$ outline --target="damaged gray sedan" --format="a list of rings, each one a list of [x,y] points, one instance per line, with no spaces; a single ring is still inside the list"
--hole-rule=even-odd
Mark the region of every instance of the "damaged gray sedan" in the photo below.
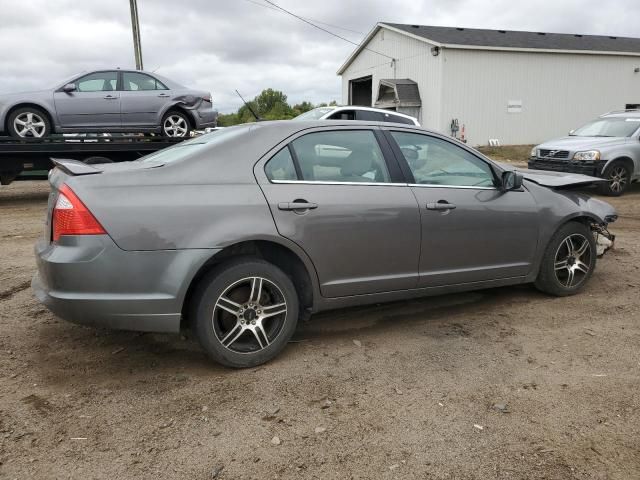
[[[0,95],[0,132],[18,138],[43,138],[53,133],[115,132],[158,133],[171,137],[188,137],[191,130],[216,126],[218,113],[213,107],[210,92],[189,89],[155,73],[114,69],[97,71],[75,75],[51,89],[41,91]]]
[[[58,160],[50,176],[52,189],[44,234],[35,247],[38,271],[32,285],[37,298],[60,317],[77,323],[133,330],[174,332],[190,327],[211,358],[225,365],[246,368],[274,358],[287,344],[299,321],[318,311],[432,295],[528,283],[549,294],[562,297],[580,292],[596,269],[597,237],[612,238],[606,227],[617,218],[611,205],[575,190],[602,181],[594,177],[514,170],[496,163],[458,141],[413,125],[335,120],[301,122],[281,121],[235,126],[186,141],[133,162],[90,166],[73,160]]]

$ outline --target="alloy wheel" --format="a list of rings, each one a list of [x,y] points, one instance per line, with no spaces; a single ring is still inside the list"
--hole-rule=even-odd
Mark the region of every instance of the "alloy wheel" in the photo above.
[[[610,188],[612,192],[619,193],[623,191],[626,187],[628,180],[627,171],[623,166],[618,166],[613,168],[609,176],[609,182]]]
[[[284,324],[287,312],[287,306],[285,298],[279,287],[274,283],[265,278],[259,277],[248,277],[235,282],[226,288],[217,300],[213,310],[212,319],[213,329],[218,340],[226,348],[237,353],[255,353],[268,347],[280,333]]]
[[[185,137],[188,131],[188,127],[187,122],[185,118],[179,115],[170,115],[164,120],[163,127],[164,131],[167,136],[174,137]]]
[[[15,131],[20,137],[24,138],[28,137],[39,138],[43,137],[46,130],[46,124],[43,118],[38,113],[30,112],[24,112],[14,118],[13,126]]]
[[[568,288],[573,288],[579,285],[585,280],[591,269],[592,253],[591,245],[587,238],[580,234],[572,234],[565,238],[561,243],[557,250],[555,257],[554,269],[556,278],[561,285]]]

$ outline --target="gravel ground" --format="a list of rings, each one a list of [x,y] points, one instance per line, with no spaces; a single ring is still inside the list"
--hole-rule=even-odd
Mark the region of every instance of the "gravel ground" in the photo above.
[[[444,479],[640,479],[640,241],[640,185],[620,199],[610,199],[622,216],[612,229],[618,236],[616,249],[599,262],[595,276],[581,295],[561,299],[548,297],[527,286],[503,288],[321,314],[300,327],[292,343],[274,362],[253,370],[231,371],[208,362],[193,340],[178,336],[95,330],[60,321],[36,302],[28,286],[35,267],[31,247],[41,231],[48,187],[46,182],[18,182],[0,190],[0,478],[14,479],[144,479],[397,478]]]

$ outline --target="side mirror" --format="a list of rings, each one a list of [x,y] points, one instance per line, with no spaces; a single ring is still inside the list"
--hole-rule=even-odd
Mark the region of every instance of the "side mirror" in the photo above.
[[[573,129],[569,131],[568,134],[569,136],[570,134],[570,136],[574,134],[575,130],[576,129]]]
[[[522,187],[523,181],[523,176],[515,171],[505,171],[502,175],[502,191],[506,192],[507,191],[518,190]]]
[[[63,91],[69,93],[75,91],[76,91],[76,87],[75,83],[69,83],[65,85],[64,84]]]

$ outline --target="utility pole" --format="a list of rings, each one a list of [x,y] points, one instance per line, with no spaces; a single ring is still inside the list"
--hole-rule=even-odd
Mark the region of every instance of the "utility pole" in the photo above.
[[[134,50],[136,66],[136,70],[143,70],[143,65],[140,34],[139,21],[137,4],[137,0],[130,0],[131,19],[133,36]]]

